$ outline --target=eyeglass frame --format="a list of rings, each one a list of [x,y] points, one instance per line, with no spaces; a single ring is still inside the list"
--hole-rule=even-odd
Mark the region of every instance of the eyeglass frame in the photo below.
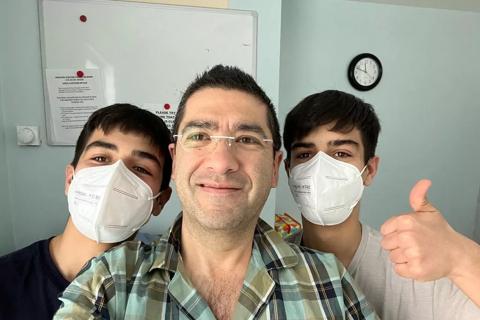
[[[233,136],[217,135],[211,135],[207,134],[211,141],[209,144],[215,140],[215,148],[218,143],[218,141],[223,139],[223,140],[227,141],[227,144],[229,148],[231,148],[233,144],[238,137]],[[176,143],[185,135],[183,134],[175,134],[171,137],[173,137],[175,143]],[[261,141],[270,143],[273,147],[273,139],[263,138],[259,138]],[[194,148],[196,147],[190,148],[186,147],[186,149],[187,149],[193,150],[198,149],[203,147]],[[184,146],[183,143],[180,142],[181,145]]]

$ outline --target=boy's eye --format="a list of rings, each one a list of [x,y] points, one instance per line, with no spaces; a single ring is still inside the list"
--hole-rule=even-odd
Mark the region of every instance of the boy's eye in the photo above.
[[[300,159],[308,159],[311,155],[311,153],[305,152],[301,153],[296,154],[295,158]]]
[[[139,167],[137,166],[133,168],[136,172],[147,175],[151,175],[151,173],[147,170],[142,167]]]
[[[336,152],[333,154],[334,158],[345,158],[350,157],[350,154],[349,154],[345,152],[339,151],[337,152]]]
[[[91,159],[97,162],[101,162],[102,163],[107,161],[107,158],[104,156],[96,156]]]

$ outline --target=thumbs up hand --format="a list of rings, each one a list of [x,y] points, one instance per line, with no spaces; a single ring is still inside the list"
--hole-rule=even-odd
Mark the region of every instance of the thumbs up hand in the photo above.
[[[394,264],[396,272],[401,276],[415,280],[426,281],[435,280],[440,278],[453,276],[454,270],[459,263],[464,249],[462,235],[458,234],[448,223],[441,214],[427,199],[427,193],[431,184],[431,180],[419,180],[410,192],[410,205],[413,211],[405,214],[390,218],[381,226],[381,232],[383,236],[382,247],[390,252],[390,259]]]

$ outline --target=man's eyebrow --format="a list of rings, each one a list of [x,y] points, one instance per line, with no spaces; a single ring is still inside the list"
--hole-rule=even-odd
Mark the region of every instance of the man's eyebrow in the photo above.
[[[148,152],[140,150],[134,150],[132,151],[132,155],[133,155],[140,158],[147,159],[154,161],[160,167],[162,167],[159,158],[154,155]]]
[[[351,145],[357,148],[359,148],[359,143],[353,140],[349,139],[340,139],[338,140],[333,140],[328,142],[328,145],[331,146],[332,146]]]
[[[217,130],[219,127],[218,123],[208,120],[194,120],[187,122],[185,126],[183,127],[182,132],[184,132],[193,129],[200,129]],[[252,123],[238,123],[233,126],[234,131],[241,131],[254,132],[259,134],[266,139],[267,135],[260,125]]]
[[[96,147],[98,147],[113,150],[118,150],[117,146],[114,144],[110,143],[100,140],[96,140],[86,146],[84,152],[85,152],[91,148]]]
[[[265,132],[260,125],[256,124],[248,123],[239,123],[234,126],[235,131],[242,131],[253,132],[259,134],[264,138],[268,137],[267,136]]]
[[[212,121],[206,120],[194,120],[187,122],[185,126],[183,127],[182,132],[193,129],[208,129],[212,130],[218,128],[218,124]]]

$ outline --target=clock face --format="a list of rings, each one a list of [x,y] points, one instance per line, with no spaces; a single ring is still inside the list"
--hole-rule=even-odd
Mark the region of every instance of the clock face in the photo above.
[[[372,54],[368,53],[362,53],[364,54],[357,55],[351,62],[348,69],[348,78],[353,87],[359,90],[364,91],[369,90],[373,88],[379,83],[382,76],[382,66],[380,61],[377,57]]]
[[[362,58],[356,63],[354,71],[354,77],[357,82],[361,85],[366,87],[372,85],[377,79],[379,75],[379,67],[373,59],[369,58]]]

